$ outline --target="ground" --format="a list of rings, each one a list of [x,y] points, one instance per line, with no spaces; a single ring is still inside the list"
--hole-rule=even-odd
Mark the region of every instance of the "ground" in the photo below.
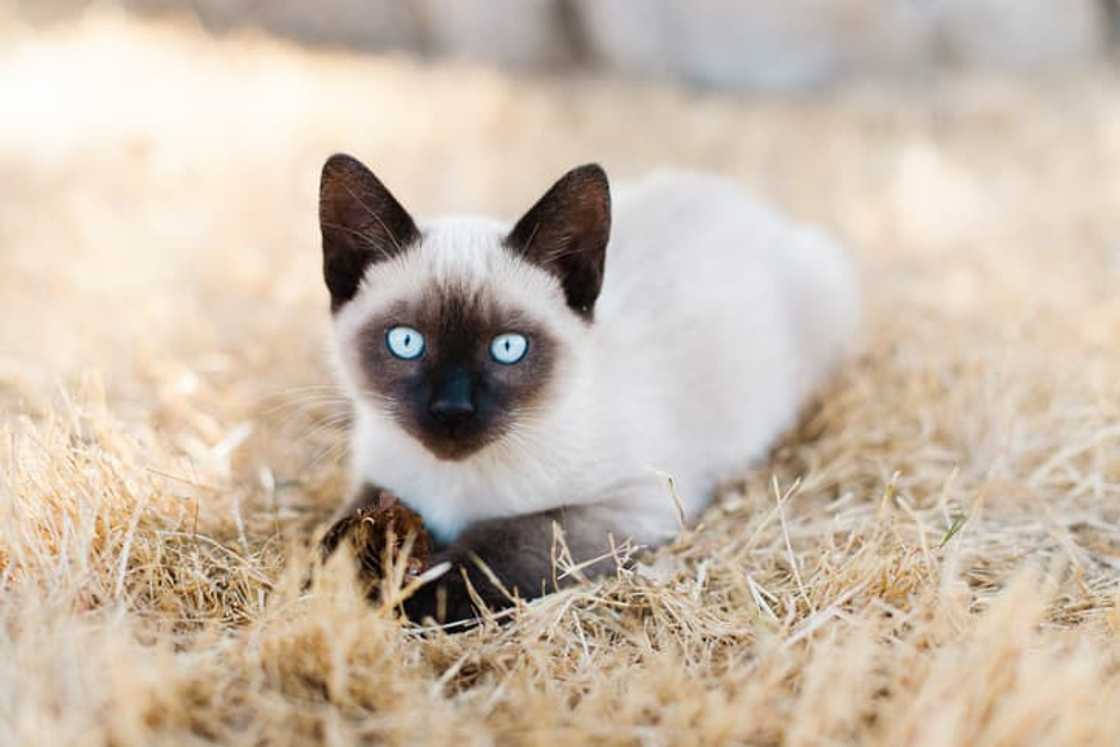
[[[0,744],[256,744],[1112,744],[1120,730],[1120,355],[1120,82],[1101,69],[1033,81],[942,77],[915,91],[871,84],[801,99],[722,97],[585,77],[515,77],[465,65],[305,51],[257,36],[210,37],[189,27],[140,25],[105,13],[39,35],[1,23],[0,306]],[[328,300],[320,278],[315,203],[318,168],[337,149],[363,157],[414,211],[483,210],[511,218],[568,166],[598,159],[617,181],[664,163],[716,170],[849,243],[860,260],[868,313],[861,350],[762,466],[730,480],[702,522],[622,576],[552,596],[521,610],[512,622],[454,636],[415,631],[359,597],[347,562],[310,574],[309,541],[344,495],[344,410],[322,357]]]

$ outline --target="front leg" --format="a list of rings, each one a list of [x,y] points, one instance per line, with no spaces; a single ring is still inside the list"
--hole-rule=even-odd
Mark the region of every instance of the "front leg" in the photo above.
[[[359,514],[363,509],[377,506],[384,495],[390,494],[379,486],[367,482],[363,484],[361,488],[353,498],[332,516],[329,529],[320,541],[320,553],[324,560],[334,553],[341,541],[354,527],[360,519]]]
[[[590,563],[580,571],[589,578],[616,570],[618,564],[612,553],[610,527],[593,508],[569,507],[533,514],[482,521],[470,526],[452,543],[432,556],[431,565],[446,562],[452,566],[443,576],[419,589],[402,604],[409,619],[418,622],[430,617],[441,623],[473,619],[477,613],[466,579],[484,604],[491,610],[506,608],[514,604],[506,592],[517,594],[522,599],[533,599],[572,583],[574,577],[560,578],[554,566],[555,535],[554,526],[559,525],[574,564]],[[496,585],[480,565],[480,561],[501,584]]]

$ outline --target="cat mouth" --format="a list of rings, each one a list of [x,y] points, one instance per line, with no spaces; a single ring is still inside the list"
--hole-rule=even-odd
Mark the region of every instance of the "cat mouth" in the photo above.
[[[486,424],[472,420],[466,422],[451,424],[431,422],[414,429],[412,435],[434,456],[443,461],[462,461],[477,453],[500,438],[504,430],[497,423]]]

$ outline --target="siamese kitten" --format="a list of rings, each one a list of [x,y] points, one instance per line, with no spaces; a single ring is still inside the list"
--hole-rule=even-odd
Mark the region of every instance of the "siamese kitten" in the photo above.
[[[466,580],[492,609],[510,604],[478,560],[508,589],[527,599],[554,589],[554,524],[586,576],[615,569],[612,548],[626,541],[649,546],[665,541],[704,509],[718,480],[738,475],[762,457],[849,348],[859,316],[855,275],[848,255],[816,230],[798,227],[756,203],[729,180],[691,173],[661,173],[611,195],[606,174],[598,165],[584,165],[565,174],[513,225],[481,217],[445,217],[419,225],[368,168],[349,156],[335,155],[322,171],[320,212],[325,274],[333,315],[333,350],[338,376],[353,402],[354,424],[350,453],[356,497],[348,512],[386,488],[421,515],[451,571],[424,587],[403,606],[411,618],[464,619],[475,614]]]

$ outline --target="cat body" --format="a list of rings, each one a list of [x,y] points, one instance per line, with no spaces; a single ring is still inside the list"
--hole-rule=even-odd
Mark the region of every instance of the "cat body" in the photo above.
[[[848,255],[820,232],[792,224],[723,178],[686,172],[662,172],[616,191],[612,199],[602,170],[590,166],[572,171],[513,226],[485,218],[447,217],[417,226],[360,163],[346,161],[334,181],[347,187],[330,191],[330,161],[324,172],[323,223],[328,287],[335,259],[333,352],[340,381],[355,402],[351,460],[356,491],[370,484],[390,490],[420,514],[451,560],[479,557],[524,596],[538,595],[549,577],[552,525],[559,525],[577,561],[603,557],[623,539],[646,545],[665,541],[702,511],[720,480],[736,476],[765,453],[850,348],[859,315],[855,273]],[[408,340],[407,361],[384,349],[391,334]],[[451,617],[470,614],[465,601],[448,600],[440,598]],[[415,613],[433,613],[436,596],[421,595]],[[338,281],[338,257],[346,258],[345,272],[360,277]],[[454,413],[451,421],[430,416],[446,404]]]

